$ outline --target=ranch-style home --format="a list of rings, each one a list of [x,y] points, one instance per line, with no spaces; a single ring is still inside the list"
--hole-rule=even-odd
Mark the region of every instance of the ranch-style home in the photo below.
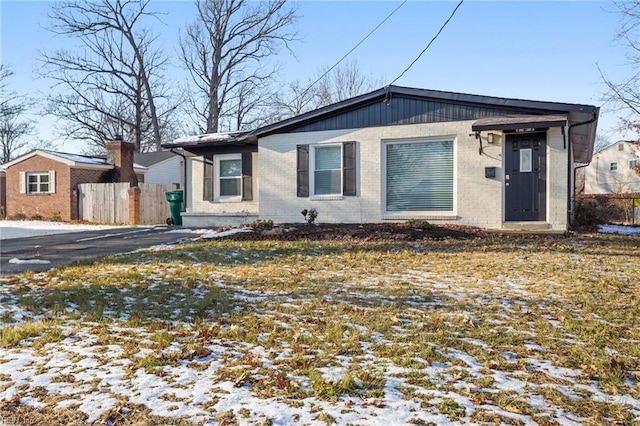
[[[591,162],[599,111],[596,106],[504,98],[393,86],[383,88],[248,132],[220,133],[181,138],[163,147],[182,149],[187,159],[186,204],[183,220],[184,226],[214,226],[249,223],[256,219],[270,219],[277,223],[304,222],[301,210],[314,208],[318,213],[317,222],[359,223],[423,219],[436,224],[457,224],[493,229],[512,229],[560,232],[570,227],[573,206],[575,166]]]

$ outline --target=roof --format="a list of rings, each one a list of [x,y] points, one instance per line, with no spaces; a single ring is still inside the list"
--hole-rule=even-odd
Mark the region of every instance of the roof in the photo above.
[[[244,137],[250,133],[247,131],[235,131],[231,132],[222,132],[188,136],[179,138],[170,143],[161,144],[163,148],[175,148],[180,147],[182,148],[197,147],[218,146],[234,144],[240,144],[255,143],[255,141],[250,141]]]
[[[472,128],[473,131],[495,130],[513,130],[525,127],[550,127],[566,125],[567,119],[568,118],[566,114],[562,115],[533,115],[509,117],[494,117],[478,119],[473,123]]]
[[[347,113],[363,106],[378,103],[392,103],[394,98],[413,99],[442,102],[451,105],[460,105],[489,108],[495,117],[513,116],[516,111],[523,115],[565,115],[570,128],[575,162],[590,162],[595,138],[599,108],[592,105],[575,104],[507,98],[470,94],[395,86],[388,86],[383,88],[330,105],[266,126],[257,129],[245,137],[264,137],[272,134],[289,132],[313,122]],[[474,117],[477,119],[485,117]]]
[[[146,152],[144,153],[134,152],[134,162],[142,166],[149,167],[162,162],[166,160],[177,156],[178,155],[170,151],[159,151],[155,152]]]
[[[109,170],[114,167],[107,159],[105,156],[91,156],[46,150],[34,150],[2,165],[6,168],[35,156],[40,155],[51,160],[60,162],[69,166],[70,167],[99,169]],[[139,172],[144,172],[147,168],[139,164],[135,163],[133,165],[135,170]]]

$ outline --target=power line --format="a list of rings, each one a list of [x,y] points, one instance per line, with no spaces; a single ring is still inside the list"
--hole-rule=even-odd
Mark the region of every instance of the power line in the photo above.
[[[312,87],[320,81],[327,75],[345,59],[366,40],[379,28],[399,10],[408,0],[404,0],[400,4],[361,40],[351,49],[344,55],[332,66],[325,72],[316,80],[305,89],[299,97],[300,98],[306,94]]]
[[[442,25],[437,33],[420,53],[402,73],[389,84],[389,86],[394,84],[398,80],[412,67],[429,48],[432,44],[438,37],[455,14],[464,1],[465,0],[461,0],[454,9],[448,19]]]

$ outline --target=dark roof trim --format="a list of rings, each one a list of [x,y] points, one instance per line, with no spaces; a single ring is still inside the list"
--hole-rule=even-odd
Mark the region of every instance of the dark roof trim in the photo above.
[[[504,131],[521,129],[526,128],[544,128],[566,126],[568,118],[567,115],[542,115],[540,116],[501,117],[494,117],[478,119],[472,124],[472,131],[479,131],[500,130]]]

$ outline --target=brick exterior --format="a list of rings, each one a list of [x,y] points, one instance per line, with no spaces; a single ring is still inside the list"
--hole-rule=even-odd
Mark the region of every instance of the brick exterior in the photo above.
[[[77,185],[81,183],[104,183],[113,182],[114,169],[71,168],[67,164],[38,155],[35,155],[11,166],[6,169],[7,183],[7,217],[25,216],[29,218],[40,216],[45,219],[59,218],[66,221],[78,219],[78,206]],[[48,172],[55,171],[55,193],[43,194],[20,194],[20,173]],[[137,175],[138,181],[144,182],[144,175]]]
[[[120,139],[117,139],[106,143],[108,161],[113,163],[115,167],[113,178],[113,182],[129,182],[131,187],[137,187],[138,180],[133,168],[134,160],[134,145],[131,143],[125,142]]]
[[[4,218],[6,215],[6,174],[4,171],[0,172],[0,218]]]
[[[7,214],[9,218],[23,215],[27,217],[41,216],[45,218],[51,218],[58,215],[64,220],[70,220],[75,218],[72,211],[71,198],[71,169],[66,164],[36,155],[7,168]],[[55,193],[47,194],[20,194],[20,172],[48,172],[55,171]]]

